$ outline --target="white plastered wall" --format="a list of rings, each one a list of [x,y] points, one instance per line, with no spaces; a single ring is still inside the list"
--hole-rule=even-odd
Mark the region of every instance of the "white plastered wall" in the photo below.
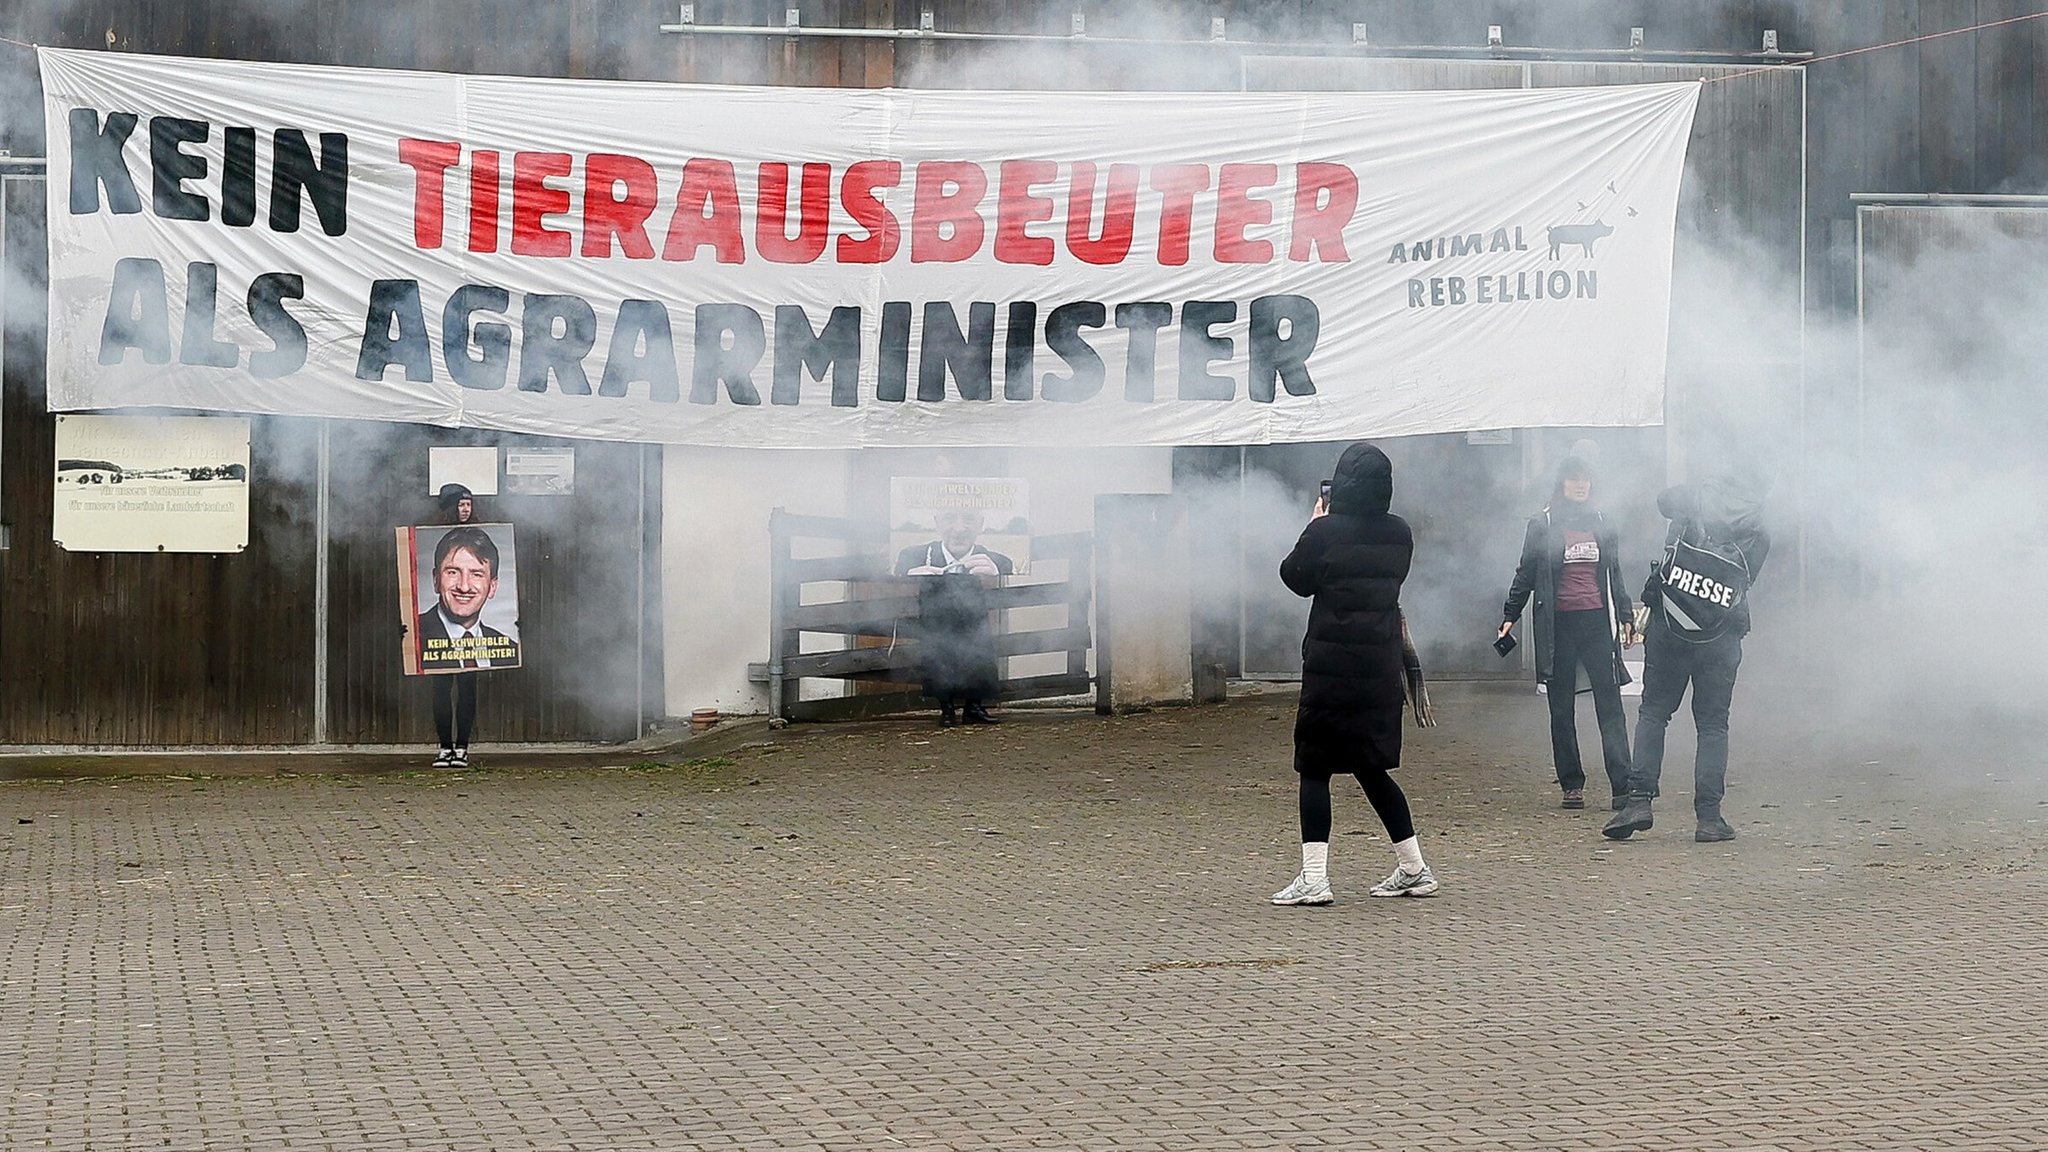
[[[1045,535],[1094,530],[1094,498],[1101,493],[1162,493],[1171,491],[1171,448],[1127,448],[1123,449],[1013,449],[1008,452],[1009,472],[1029,482],[1034,533]],[[1007,614],[1006,631],[1023,631],[1060,627],[1065,623],[1063,606],[1050,605],[1012,610]],[[1012,676],[1054,674],[1065,670],[1064,654],[1049,653],[1011,658],[1005,671]],[[1088,669],[1094,670],[1094,656],[1091,650]]]
[[[729,713],[758,713],[766,710],[766,686],[747,681],[747,663],[767,660],[770,598],[768,519],[773,508],[820,516],[846,516],[852,451],[728,449],[671,446],[664,453],[663,517],[663,569],[665,681],[668,714],[687,715],[693,708],[714,707]]]

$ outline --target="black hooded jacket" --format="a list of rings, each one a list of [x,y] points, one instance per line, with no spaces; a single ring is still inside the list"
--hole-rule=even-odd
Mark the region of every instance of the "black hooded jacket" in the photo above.
[[[1696,485],[1680,485],[1665,489],[1658,497],[1658,510],[1671,522],[1667,532],[1666,549],[1690,529],[1712,540],[1733,544],[1742,552],[1752,588],[1762,569],[1770,549],[1770,536],[1762,520],[1767,483],[1730,474],[1711,477]],[[1738,637],[1749,634],[1751,623],[1747,596],[1731,611],[1731,632]],[[1661,605],[1661,578],[1654,570],[1642,591],[1643,604],[1654,609]],[[1653,625],[1662,614],[1652,611]]]
[[[1295,767],[1300,773],[1346,774],[1366,768],[1392,769],[1399,766],[1404,702],[1404,664],[1399,595],[1412,561],[1413,537],[1407,522],[1390,513],[1392,464],[1379,448],[1360,442],[1343,452],[1332,479],[1329,514],[1309,522],[1279,572],[1289,590],[1313,600],[1303,646],[1303,679],[1295,729]]]

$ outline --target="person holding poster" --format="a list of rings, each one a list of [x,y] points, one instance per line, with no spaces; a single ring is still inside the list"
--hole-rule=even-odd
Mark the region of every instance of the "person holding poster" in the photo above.
[[[940,703],[942,727],[999,722],[984,706],[1001,692],[986,580],[1014,573],[1012,558],[976,543],[985,525],[983,513],[977,507],[941,508],[934,517],[939,538],[902,550],[893,569],[897,575],[926,578],[919,590],[919,641],[925,694]]]
[[[435,541],[428,579],[421,581],[412,563],[402,561],[401,580],[413,582],[408,603],[418,604],[430,583],[433,596],[430,605],[412,620],[413,632],[408,648],[409,672],[433,674],[433,713],[440,747],[432,766],[439,768],[466,768],[477,705],[477,670],[520,666],[519,640],[484,622],[484,610],[498,594],[507,569],[497,541],[485,527],[476,524],[476,501],[470,490],[461,484],[443,484],[438,494],[442,522],[455,525]]]

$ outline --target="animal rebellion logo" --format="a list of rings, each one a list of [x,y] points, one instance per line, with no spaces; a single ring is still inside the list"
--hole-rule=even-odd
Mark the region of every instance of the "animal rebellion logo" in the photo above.
[[[1592,257],[1594,242],[1613,234],[1613,228],[1596,220],[1589,224],[1552,225],[1546,227],[1550,259],[1559,259],[1561,247],[1568,245],[1579,245],[1585,257]]]

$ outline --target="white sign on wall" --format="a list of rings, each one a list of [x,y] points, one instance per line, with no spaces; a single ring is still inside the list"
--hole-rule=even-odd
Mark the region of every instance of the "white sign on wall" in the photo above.
[[[1661,422],[1677,195],[1699,84],[1431,92],[1226,93],[1192,92],[838,91],[474,76],[162,57],[39,48],[51,156],[49,401],[54,410],[160,406],[406,421],[600,439],[756,447],[1262,444],[1512,427],[1641,425]]]
[[[444,485],[452,483],[465,487],[475,496],[498,495],[500,470],[499,449],[495,446],[429,446],[428,495],[437,495]]]
[[[73,552],[171,552],[226,553],[243,551],[248,541],[250,422],[245,418],[67,415],[57,416],[53,538],[60,547]]]
[[[575,455],[573,448],[551,448],[523,449],[505,448],[504,453],[504,492],[510,495],[567,495],[574,493]]]

